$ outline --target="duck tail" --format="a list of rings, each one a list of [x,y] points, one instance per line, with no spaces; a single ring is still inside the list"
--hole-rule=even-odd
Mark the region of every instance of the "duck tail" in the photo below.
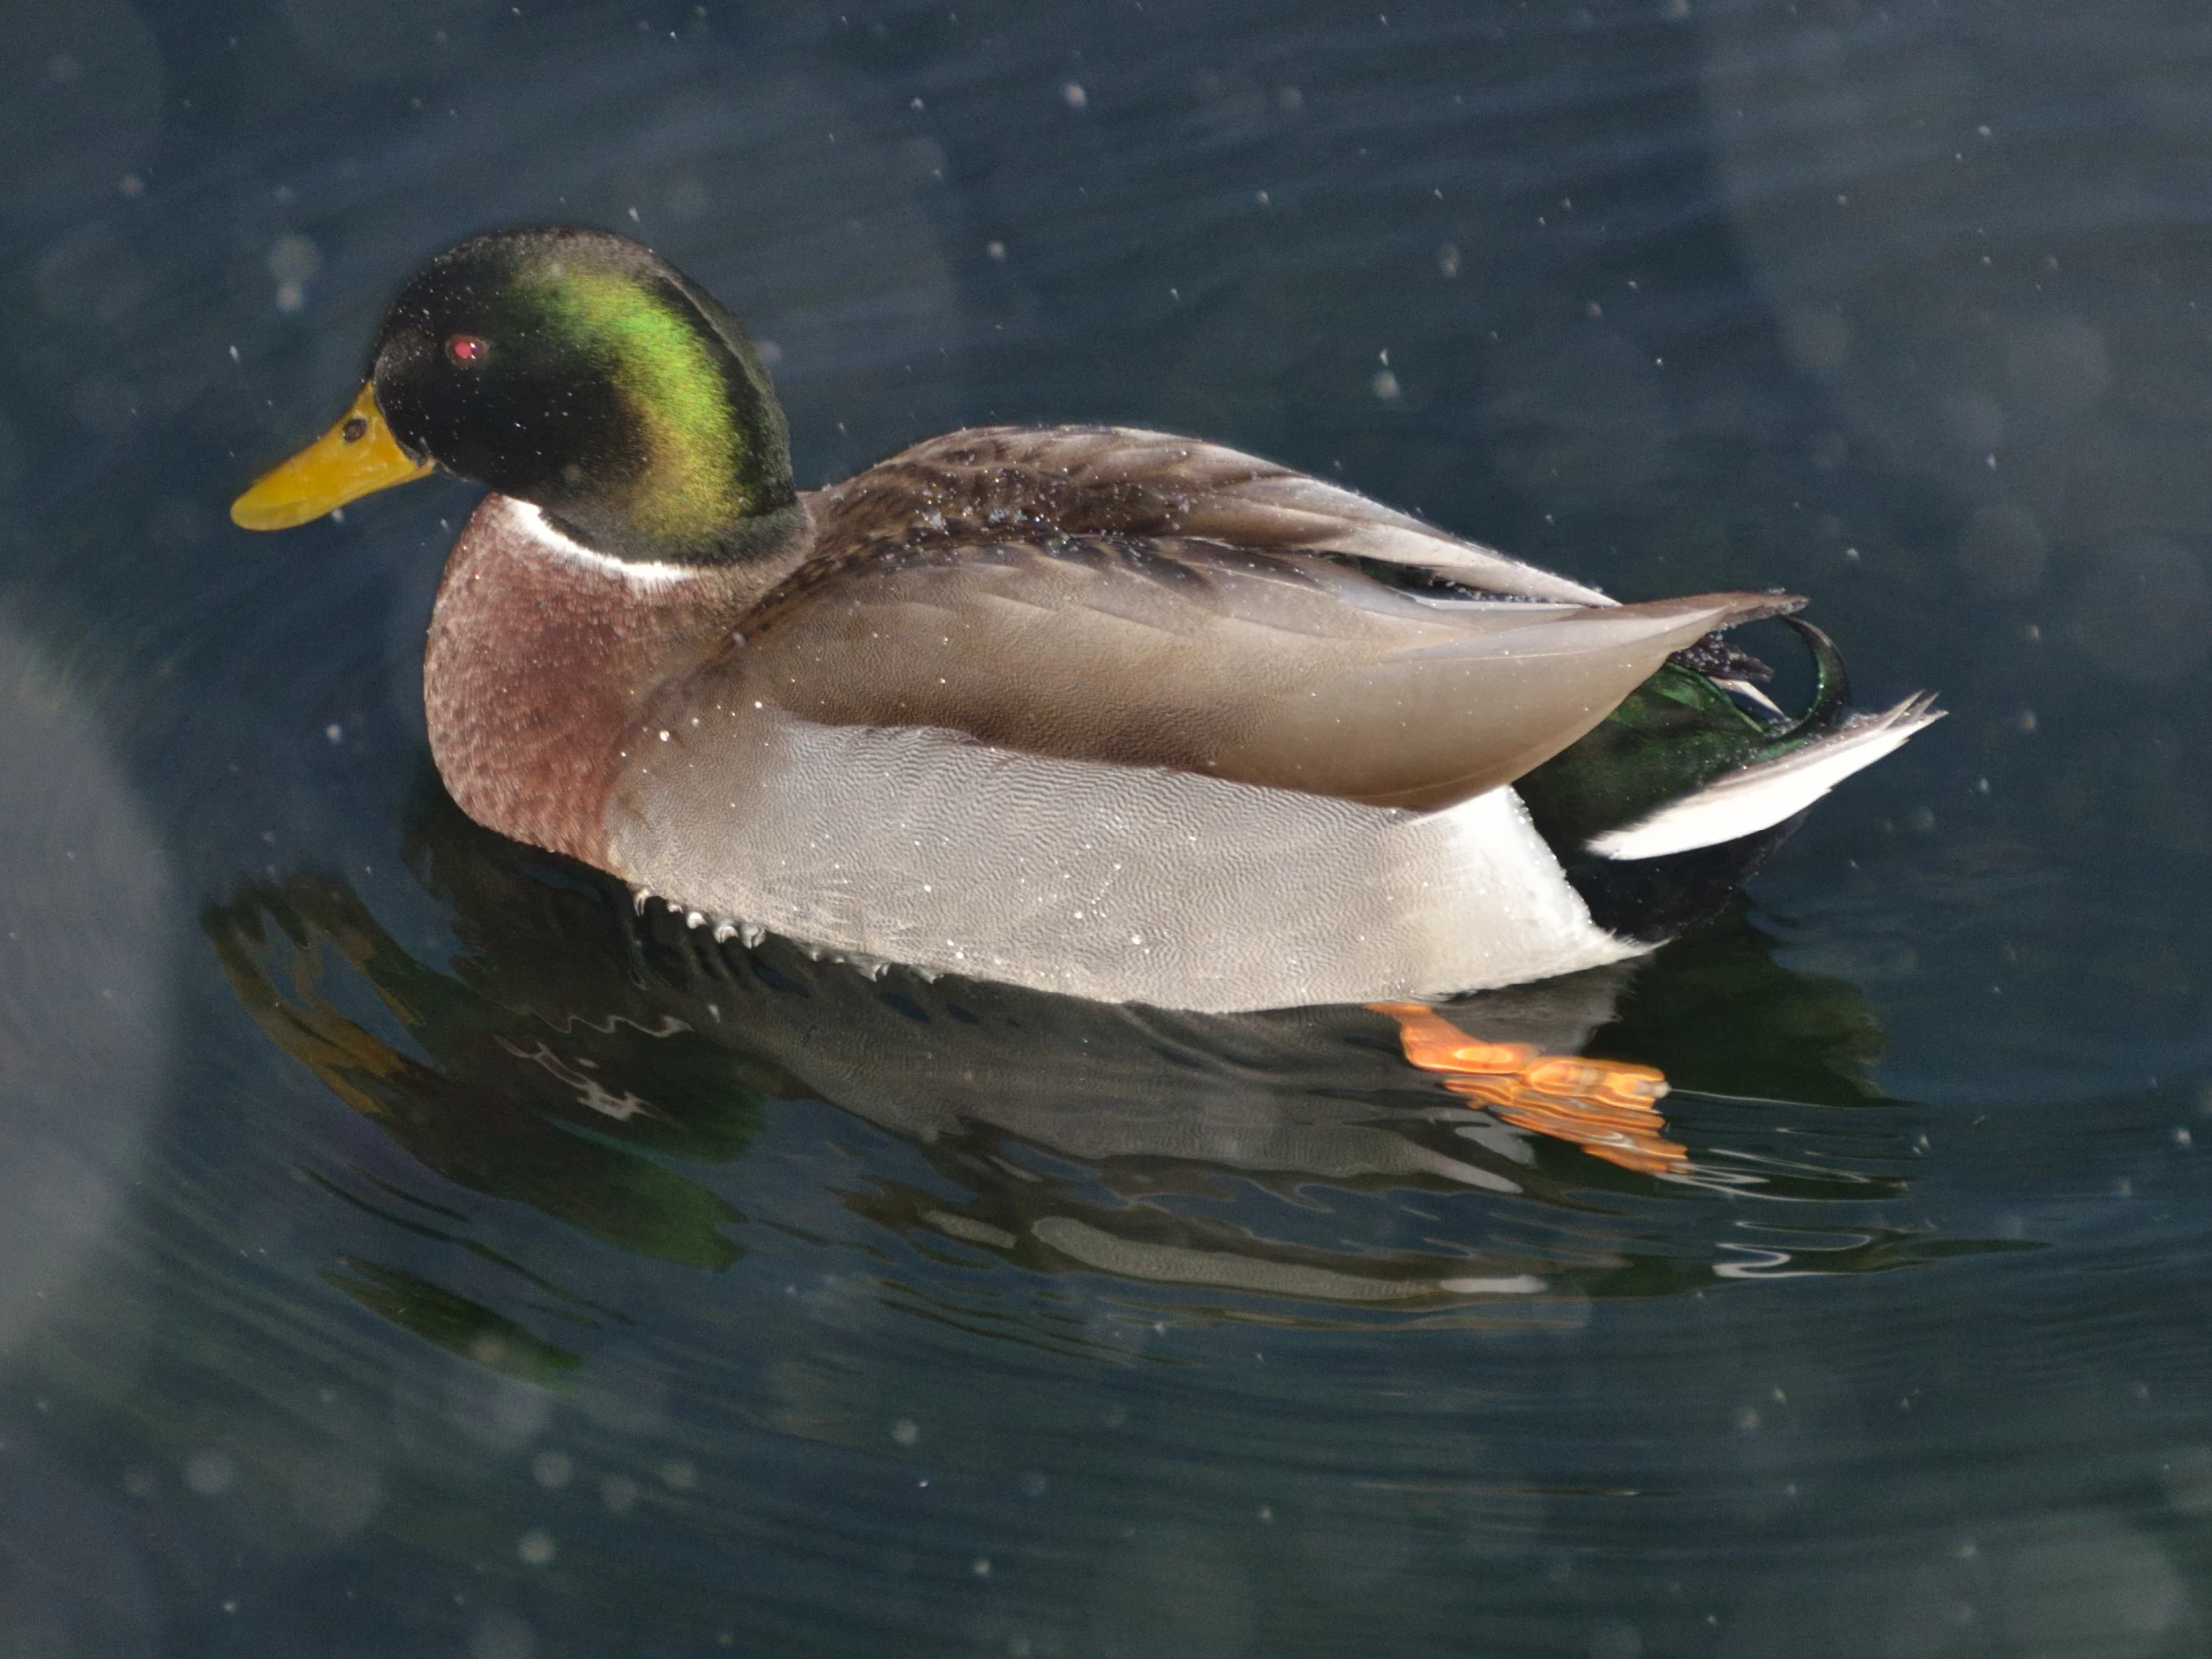
[[[1913,735],[1943,716],[1932,693],[1918,693],[1877,714],[1848,714],[1849,686],[1839,653],[1824,632],[1796,618],[1788,618],[1813,654],[1816,678],[1811,704],[1799,719],[1775,735],[1769,756],[1730,772],[1632,822],[1590,839],[1585,850],[1615,862],[1648,859],[1729,843],[1773,827],[1801,813],[1842,780],[1896,750]]]

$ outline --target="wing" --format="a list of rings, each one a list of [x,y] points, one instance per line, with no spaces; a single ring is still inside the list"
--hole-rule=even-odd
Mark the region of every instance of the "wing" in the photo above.
[[[1448,806],[1528,771],[1591,729],[1673,652],[1718,627],[1795,607],[1795,600],[1764,594],[1721,594],[1627,606],[1429,598],[1394,587],[1320,554],[1264,553],[1195,539],[1122,534],[896,544],[808,568],[747,618],[744,635],[681,692],[685,708],[734,711],[770,704],[806,720],[835,725],[934,727],[1028,754],[1176,769],[1416,811]]]
[[[1184,536],[1257,551],[1337,553],[1437,573],[1489,594],[1597,605],[1612,603],[1599,591],[1458,538],[1342,488],[1223,446],[1130,427],[1067,426],[969,428],[924,442],[810,498],[824,542],[844,547],[919,538],[969,542],[1056,532],[1084,535]]]

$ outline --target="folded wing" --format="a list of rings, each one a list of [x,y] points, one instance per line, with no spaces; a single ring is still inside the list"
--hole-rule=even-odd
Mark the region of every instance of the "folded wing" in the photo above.
[[[1540,764],[1594,726],[1673,652],[1717,628],[1795,607],[1796,600],[1769,594],[1715,594],[1636,605],[1445,599],[1409,592],[1322,554],[1266,552],[1193,537],[1116,534],[878,544],[871,553],[810,571],[748,619],[745,635],[684,694],[688,707],[739,710],[761,703],[820,724],[942,728],[1009,751],[1186,771],[1392,807],[1426,811],[1463,801]]]
[[[969,542],[1048,529],[1077,534],[1180,536],[1275,552],[1325,551],[1439,573],[1489,594],[1597,605],[1612,603],[1597,590],[1462,539],[1339,486],[1221,445],[1142,429],[1103,426],[972,427],[923,442],[813,498],[825,540],[841,545],[910,538],[917,528],[946,541]]]

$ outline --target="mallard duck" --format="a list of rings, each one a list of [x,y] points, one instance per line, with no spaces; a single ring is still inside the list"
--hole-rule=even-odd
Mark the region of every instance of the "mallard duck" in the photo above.
[[[972,428],[920,443],[833,487],[795,488],[782,410],[743,327],[710,295],[650,250],[615,235],[559,226],[476,236],[436,256],[403,288],[372,343],[365,385],[335,427],[239,496],[233,520],[258,531],[302,524],[368,492],[440,471],[489,487],[448,557],[428,634],[424,690],[433,760],[457,803],[488,829],[596,866],[727,936],[771,930],[832,953],[1112,1000],[1216,1011],[1353,1001],[1426,1000],[1584,969],[1644,952],[1713,909],[1816,799],[1937,716],[1925,696],[1849,717],[1834,649],[1809,628],[1820,684],[1804,717],[1782,719],[1719,630],[1797,609],[1795,596],[1738,591],[1626,604],[1299,472],[1199,440],[1119,427]]]

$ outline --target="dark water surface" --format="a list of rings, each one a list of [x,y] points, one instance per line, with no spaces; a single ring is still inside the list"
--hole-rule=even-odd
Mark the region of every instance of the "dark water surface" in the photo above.
[[[2212,27],[2200,8],[2144,3],[1505,3],[786,6],[17,0],[0,28],[0,1655],[2191,1655],[2212,1649]],[[1662,1066],[1683,1169],[1644,1173],[1505,1125],[1401,1061],[1387,1020],[1354,1009],[1200,1020],[700,945],[595,877],[475,830],[428,772],[416,679],[431,584],[468,492],[422,484],[282,538],[234,532],[223,508],[241,482],[342,409],[383,301],[419,258],[467,231],[554,217],[648,237],[771,340],[806,484],[968,420],[1112,419],[1203,433],[1319,472],[1629,596],[1786,584],[1845,645],[1867,703],[1936,687],[1953,716],[1824,804],[1727,917],[1639,968],[1506,993],[1459,1010],[1470,1030]]]

